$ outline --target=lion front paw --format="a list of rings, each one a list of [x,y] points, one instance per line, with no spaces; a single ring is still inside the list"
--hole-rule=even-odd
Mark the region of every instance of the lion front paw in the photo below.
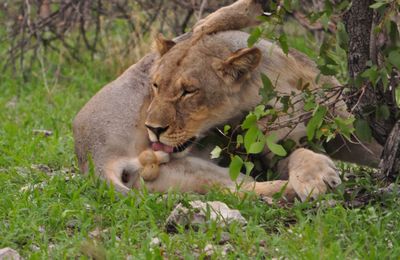
[[[289,172],[289,181],[299,198],[303,201],[310,197],[315,199],[318,195],[323,194],[327,191],[327,186],[334,188],[342,183],[334,163],[330,158],[324,155],[316,153],[310,150],[301,148],[297,150],[290,155],[288,168]]]
[[[169,154],[162,151],[158,151],[146,150],[140,154],[138,159],[140,163],[142,168],[139,172],[144,181],[153,181],[158,178],[160,173],[159,174],[160,169],[159,164],[166,163],[169,161]]]

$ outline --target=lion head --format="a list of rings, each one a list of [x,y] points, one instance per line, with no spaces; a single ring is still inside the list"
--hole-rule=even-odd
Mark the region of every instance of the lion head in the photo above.
[[[163,38],[159,36],[156,40],[156,45],[159,55],[153,66],[150,74],[151,84],[151,102],[148,108],[145,124],[148,130],[149,137],[155,150],[163,150],[169,153],[180,153],[186,150],[195,140],[212,127],[222,123],[241,113],[246,107],[243,103],[248,96],[246,92],[253,91],[246,87],[251,73],[259,65],[261,58],[261,51],[255,47],[235,50],[216,36],[211,35],[196,39],[190,38],[177,43]]]

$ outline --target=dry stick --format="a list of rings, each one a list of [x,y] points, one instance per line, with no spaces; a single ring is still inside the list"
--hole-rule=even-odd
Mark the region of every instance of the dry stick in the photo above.
[[[198,22],[201,18],[202,20],[202,17],[205,6],[207,6],[208,1],[206,0],[202,0],[200,7],[200,9],[198,15]]]
[[[361,101],[363,96],[364,96],[366,87],[368,86],[364,85],[361,89],[361,93],[356,103],[351,109],[352,110],[350,110],[352,114],[356,108],[357,108]]]
[[[308,114],[311,114],[311,112],[302,112],[302,113],[295,116],[279,122],[272,126],[272,130],[276,130],[281,128],[283,127],[287,127],[291,126],[290,122],[295,120],[299,120],[297,123],[305,122],[308,119],[312,117]],[[333,106],[339,101],[345,100],[345,98],[344,97],[338,98],[332,101],[328,102],[326,101],[333,97],[336,93],[331,96],[327,96],[325,99],[320,102],[320,104],[327,106]],[[271,125],[267,126],[264,126],[263,132],[264,131],[268,130],[267,129],[271,130]],[[294,111],[293,110],[292,115],[303,110],[299,109]],[[292,104],[294,104],[302,101],[301,99]],[[294,96],[295,97],[301,95],[301,93]],[[317,90],[310,92],[312,93],[317,91]],[[266,122],[267,125],[270,122]],[[357,93],[353,94],[356,95],[356,94]]]
[[[23,63],[24,55],[25,51],[35,48],[37,45],[27,46],[29,42],[28,42],[32,37],[37,35],[37,31],[51,24],[51,23],[56,16],[64,12],[68,8],[73,4],[71,2],[62,7],[61,9],[57,10],[51,14],[45,19],[40,20],[37,24],[31,24],[29,19],[28,22],[25,13],[25,8],[22,9],[24,14],[20,29],[20,34],[22,34],[22,39],[17,42],[15,47],[10,48],[8,52],[8,57],[2,70],[3,74],[5,70],[6,70],[10,63],[16,64],[12,61],[20,57],[21,69],[23,69]],[[28,24],[29,23],[30,31],[27,36],[25,32],[26,27],[25,24]],[[18,35],[18,33],[11,33],[10,36],[14,40]],[[25,4],[26,2],[29,6],[29,1],[27,0],[26,0]],[[20,49],[20,51],[16,52],[17,49]],[[15,65],[13,67],[15,70]]]
[[[185,31],[189,22],[191,18],[194,13],[194,10],[193,9],[189,9],[181,25],[181,33],[185,33]]]

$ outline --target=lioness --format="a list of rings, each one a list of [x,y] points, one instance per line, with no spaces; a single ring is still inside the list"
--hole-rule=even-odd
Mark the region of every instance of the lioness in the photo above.
[[[192,33],[173,41],[158,37],[156,41],[157,52],[149,54],[122,74],[119,78],[106,86],[89,101],[76,116],[73,126],[76,152],[81,170],[86,173],[88,166],[88,156],[91,155],[98,174],[115,185],[120,192],[127,192],[132,188],[139,189],[141,185],[138,168],[135,158],[143,151],[151,147],[155,150],[170,154],[174,159],[160,166],[160,174],[158,178],[144,183],[149,191],[164,192],[172,188],[185,192],[205,193],[214,185],[234,190],[236,183],[229,178],[228,170],[196,156],[187,154],[192,144],[214,126],[225,123],[253,108],[260,102],[259,89],[261,85],[260,72],[265,73],[276,85],[277,90],[284,93],[301,92],[296,87],[299,80],[309,84],[309,89],[319,88],[315,82],[318,72],[313,62],[299,52],[292,52],[286,56],[277,45],[265,40],[260,41],[255,47],[247,48],[248,34],[240,31],[226,31],[257,23],[255,17],[263,12],[262,5],[256,0],[241,0],[232,5],[224,8],[207,17],[196,25]],[[302,200],[326,192],[328,186],[335,187],[342,182],[332,160],[328,157],[303,148],[294,151],[284,162],[282,168],[290,179],[265,182],[255,182],[250,178],[240,176],[239,181],[245,181],[240,190],[253,191],[258,195],[271,196],[286,186],[284,194],[289,200],[297,196]],[[286,129],[279,131],[280,136],[288,135],[297,138],[305,135],[304,125],[300,125],[290,132]],[[340,103],[331,113],[348,114]],[[321,77],[320,83],[328,82],[338,84],[333,78]]]

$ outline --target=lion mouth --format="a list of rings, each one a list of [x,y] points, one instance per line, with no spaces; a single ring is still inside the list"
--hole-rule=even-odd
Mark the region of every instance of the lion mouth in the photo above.
[[[160,142],[153,142],[152,145],[152,149],[155,151],[163,151],[167,153],[179,153],[184,151],[185,150],[193,144],[196,138],[194,137],[192,137],[184,143],[180,145],[175,146],[175,147],[164,144]]]

